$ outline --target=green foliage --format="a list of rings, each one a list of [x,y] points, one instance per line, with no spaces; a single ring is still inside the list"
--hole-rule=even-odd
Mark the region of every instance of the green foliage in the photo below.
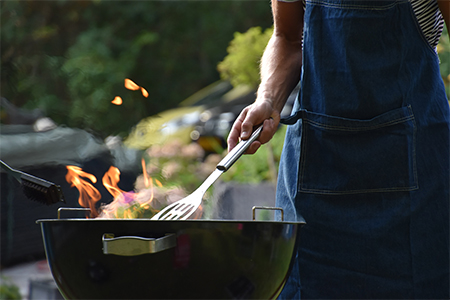
[[[277,176],[276,171],[278,168],[286,131],[286,126],[281,126],[269,143],[262,145],[254,155],[243,155],[227,172],[222,175],[221,179],[224,181],[234,181],[242,183],[259,183],[263,181],[269,181],[276,182]]]
[[[131,73],[138,63],[135,58],[142,48],[155,42],[158,38],[155,33],[144,31],[135,36],[129,45],[117,45],[113,47],[108,46],[114,38],[113,27],[108,26],[100,28],[94,28],[79,35],[76,44],[67,51],[67,57],[61,67],[62,76],[67,79],[67,88],[71,99],[67,116],[75,126],[93,128],[104,133],[111,129],[119,129],[116,125],[120,119],[121,127],[125,124],[128,129],[138,120],[146,116],[144,104],[146,100],[139,92],[127,91],[123,86],[124,79]],[[122,96],[124,103],[119,108],[111,104],[111,100],[118,94]],[[131,118],[122,118],[123,115],[134,117]],[[105,116],[99,119],[99,115]]]
[[[0,2],[1,38],[1,94],[17,106],[30,109],[41,108],[56,122],[72,127],[89,128],[104,136],[114,134],[125,134],[144,117],[172,108],[188,96],[219,78],[216,68],[217,64],[226,54],[226,48],[234,33],[258,25],[271,26],[270,5],[265,1],[69,1],[29,1],[11,0]],[[149,98],[144,98],[140,92],[126,90],[122,82],[128,77],[149,92]],[[123,103],[120,107],[110,103],[116,95],[122,97]]]
[[[236,32],[233,39],[227,49],[228,54],[223,61],[218,64],[218,70],[220,73],[222,79],[228,80],[235,86],[243,84],[249,85],[255,87],[259,84],[259,64],[264,50],[273,32],[273,28],[266,29],[265,31],[262,31],[261,27],[254,27],[243,33]]]
[[[22,299],[20,292],[19,287],[12,282],[7,278],[3,276],[1,277],[0,286],[0,299],[3,300],[18,300]]]

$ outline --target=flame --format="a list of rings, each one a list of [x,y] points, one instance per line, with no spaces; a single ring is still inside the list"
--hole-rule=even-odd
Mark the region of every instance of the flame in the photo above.
[[[124,84],[127,89],[132,90],[139,90],[140,88],[140,86],[135,83],[131,80],[126,78]]]
[[[86,207],[91,209],[91,217],[97,217],[98,213],[95,207],[96,202],[97,202],[101,199],[101,195],[97,189],[90,183],[80,178],[83,177],[89,179],[94,185],[97,181],[95,176],[89,173],[83,171],[80,167],[74,166],[67,166],[68,171],[65,178],[67,182],[71,184],[72,187],[76,187],[80,193],[78,201],[82,207]]]
[[[144,207],[145,208],[149,207],[149,204],[153,201],[154,197],[154,192],[153,181],[150,177],[150,180],[148,182],[149,185],[147,186],[147,182],[145,187],[149,187],[151,192],[149,199],[145,202],[141,203],[140,207]]]
[[[189,219],[200,219],[203,214],[203,208],[201,204]]]
[[[149,95],[148,91],[144,88],[138,85],[130,79],[126,78],[124,82],[124,85],[127,89],[132,90],[138,90],[140,89],[143,96],[147,98]]]
[[[117,96],[110,102],[116,105],[121,105],[123,102],[121,97]]]
[[[105,187],[111,195],[115,198],[119,197],[120,196],[126,192],[122,190],[118,187],[118,183],[120,180],[120,173],[119,169],[113,166],[111,166],[107,172],[105,174],[102,179],[102,182]]]
[[[149,94],[146,89],[145,90],[142,86],[141,89],[141,91],[143,96],[147,98],[149,95]]]
[[[178,200],[184,196],[180,194],[181,189],[163,189],[162,183],[158,180],[149,176],[146,169],[145,159],[142,159],[142,164],[144,183],[144,187],[137,191],[126,192],[119,188],[118,184],[120,181],[120,170],[112,165],[102,178],[102,183],[106,190],[115,198],[112,202],[106,205],[102,204],[100,214],[96,208],[96,204],[101,198],[101,193],[92,185],[97,182],[97,178],[92,174],[83,171],[80,167],[74,166],[67,166],[66,180],[72,187],[76,187],[80,194],[78,201],[82,207],[89,207],[91,210],[90,218],[119,218],[130,219],[148,217],[157,212],[159,207],[178,201],[175,197],[179,197]],[[191,218],[200,218],[202,214],[202,207],[199,207]]]
[[[141,161],[143,173],[144,180],[144,184],[146,188],[150,188],[151,192],[150,196],[148,201],[145,202],[140,205],[141,207],[148,208],[154,197],[153,183],[153,179],[150,177],[149,176],[146,169],[146,164],[144,158],[142,158]],[[157,181],[160,185],[162,187],[162,184],[158,181]]]
[[[114,200],[117,205],[110,207],[117,207],[112,211],[117,219],[119,217],[117,208],[124,204],[127,204],[135,200],[136,195],[132,192],[126,192],[122,190],[118,187],[118,183],[120,180],[120,170],[112,165],[102,178],[102,182],[105,187],[108,191],[114,198]],[[130,211],[125,211],[123,217],[129,219],[133,218]]]
[[[148,187],[149,185],[149,176],[146,169],[146,164],[144,159],[142,157],[141,161],[143,173],[145,187]]]

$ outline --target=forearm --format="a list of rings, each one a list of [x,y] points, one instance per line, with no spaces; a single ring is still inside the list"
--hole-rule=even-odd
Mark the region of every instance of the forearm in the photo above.
[[[258,142],[254,142],[247,151],[247,153],[255,153],[261,144],[268,142],[272,137],[276,131],[280,120],[280,114],[285,103],[289,95],[299,80],[301,65],[301,47],[291,43],[287,42],[282,38],[274,35],[270,40],[263,55],[260,68],[261,74],[261,83],[258,89],[256,101],[252,105],[248,106],[243,110],[235,121],[228,137],[229,150],[233,149],[240,138],[245,140],[249,138],[254,126],[263,124],[264,128],[260,135]]]
[[[248,148],[247,153],[255,153],[259,146],[269,141],[277,130],[280,119],[280,113],[288,97],[298,82],[300,78],[302,58],[302,41],[303,19],[304,12],[302,3],[301,1],[289,3],[272,0],[272,8],[274,19],[274,32],[264,52],[261,62],[260,70],[261,74],[261,82],[257,92],[257,99],[253,104],[244,108],[234,123],[228,137],[229,150],[233,149],[237,143],[239,139],[245,140],[249,138],[254,126],[263,124],[263,129],[258,139]]]
[[[261,61],[261,83],[257,92],[257,101],[270,101],[272,106],[280,112],[291,92],[299,82],[300,78],[302,59],[301,40],[295,41],[289,41],[283,36],[277,35],[275,32],[268,44]]]
[[[274,18],[274,32],[262,57],[260,72],[261,72],[261,83],[258,89],[257,96],[257,101],[261,101],[268,100],[272,102],[272,106],[280,112],[289,95],[300,79],[302,60],[302,46],[303,16],[304,12],[302,2],[286,3],[275,0],[272,0],[272,10]]]

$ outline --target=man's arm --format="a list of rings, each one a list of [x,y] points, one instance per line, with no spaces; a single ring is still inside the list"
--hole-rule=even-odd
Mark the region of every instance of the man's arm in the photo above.
[[[269,99],[273,102],[276,109],[281,110],[287,98],[300,79],[300,75],[302,60],[302,43],[303,21],[303,6],[301,1],[289,3],[273,0],[272,7],[274,18],[274,32],[263,55],[261,63],[261,83],[258,89],[258,99]]]
[[[229,151],[237,144],[239,138],[246,139],[250,137],[254,126],[258,125],[264,122],[264,127],[258,141],[254,142],[247,151],[247,153],[253,153],[258,149],[260,145],[269,141],[275,132],[279,123],[280,117],[280,113],[288,97],[300,79],[302,56],[303,8],[302,1],[286,3],[276,0],[272,0],[272,9],[274,20],[274,32],[264,52],[261,62],[260,70],[261,74],[261,82],[257,92],[257,99],[253,104],[245,108],[235,122],[230,132],[228,139]]]

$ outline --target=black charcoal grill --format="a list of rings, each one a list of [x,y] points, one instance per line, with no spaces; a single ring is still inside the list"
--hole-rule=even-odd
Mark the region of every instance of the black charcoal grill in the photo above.
[[[48,219],[36,221],[41,226],[47,258],[54,278],[61,293],[66,299],[275,299],[282,290],[291,268],[296,247],[298,233],[304,222],[266,221],[209,220],[159,221],[145,219]]]

